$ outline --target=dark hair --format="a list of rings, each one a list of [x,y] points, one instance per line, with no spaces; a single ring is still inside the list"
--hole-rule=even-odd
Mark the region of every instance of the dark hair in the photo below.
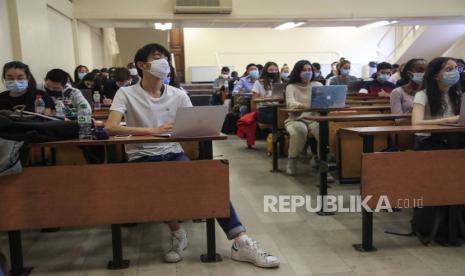
[[[263,68],[262,72],[260,76],[260,79],[264,86],[265,90],[267,90],[271,89],[271,84],[270,79],[272,79],[272,82],[275,83],[281,82],[281,79],[280,74],[274,74],[274,76],[271,76],[267,71],[270,66],[275,66],[278,68],[278,72],[279,72],[279,68],[277,64],[274,62],[271,61],[267,62]]]
[[[75,68],[74,73],[74,79],[76,82],[76,83],[80,81],[78,74],[79,74],[79,70],[82,68],[86,68],[89,73],[89,70],[87,66],[83,65],[79,65]]]
[[[221,68],[221,72],[230,72],[230,71],[229,67],[225,66]]]
[[[438,86],[438,82],[435,78],[449,60],[455,61],[455,59],[450,57],[438,57],[429,62],[426,69],[424,77],[423,85],[422,85],[425,90],[430,108],[431,115],[434,116],[439,115],[444,113],[445,109],[445,104],[443,100],[443,93]],[[460,109],[461,96],[460,98],[461,91],[460,82],[457,82],[456,84],[449,88],[448,95],[449,93],[450,100],[454,114],[458,114]]]
[[[106,68],[101,68],[100,72],[103,73],[107,73],[110,71]]]
[[[99,74],[100,72],[100,70],[98,69],[94,69],[90,72],[94,74]]]
[[[112,78],[116,81],[120,81],[120,82],[129,80],[130,78],[130,73],[128,69],[123,67],[118,67],[120,68],[116,68],[114,72],[114,77]]]
[[[392,69],[397,69],[401,66],[399,64],[395,63],[396,64],[392,64]]]
[[[129,69],[134,68],[136,68],[135,64],[133,63],[135,62],[131,62],[129,63],[128,63],[126,67]]]
[[[312,63],[312,65],[316,70],[320,70],[321,68],[321,67],[320,63],[314,62],[316,63]]]
[[[232,79],[233,78],[237,78],[238,76],[238,72],[236,71],[232,71],[231,74]]]
[[[257,65],[253,63],[249,63],[246,67],[246,70],[242,76],[244,77],[248,75],[248,71],[250,67],[255,66],[256,68]]]
[[[46,73],[46,75],[45,80],[50,80],[50,81],[62,84],[64,87],[67,83],[69,74],[63,70],[61,69],[53,69]]]
[[[29,66],[19,61],[10,61],[12,62],[5,63],[3,67],[2,76],[3,79],[5,79],[6,73],[9,69],[18,69],[23,70],[26,75],[28,79],[28,85],[26,94],[27,93],[33,93],[36,89],[37,91],[37,84],[35,79],[30,70]]]
[[[405,64],[403,69],[400,73],[401,79],[405,81],[405,83],[408,83],[410,81],[411,77],[408,73],[408,72],[413,70],[413,68],[418,62],[423,61],[426,63],[426,60],[418,58],[415,58],[411,59]]]
[[[257,64],[256,66],[260,73],[261,72],[262,72],[264,68],[265,67],[261,64]]]
[[[392,65],[390,63],[386,62],[380,62],[382,63],[378,63],[377,66],[377,71],[379,71],[385,69],[392,69]]]
[[[341,58],[339,63],[337,65],[338,74],[340,75],[341,73],[341,68],[347,64],[349,64],[350,66],[351,62],[350,61],[345,59],[346,58]]]
[[[312,65],[310,61],[306,60],[299,60],[294,66],[289,76],[289,79],[288,84],[301,83],[302,81],[300,75],[305,65],[310,65],[311,68],[312,66]],[[312,79],[312,81],[314,77],[313,75]],[[312,67],[312,71],[313,73],[313,69]]]
[[[164,47],[160,44],[152,43],[153,44],[148,44],[138,50],[135,55],[134,60],[134,64],[136,64],[136,68],[140,77],[142,78],[143,77],[142,70],[137,66],[137,62],[147,62],[148,57],[152,54],[156,52],[159,52],[165,56],[169,64],[170,68],[170,77],[169,75],[170,81],[169,85],[179,88],[180,86],[176,76],[176,72],[171,62],[171,55],[169,51]]]
[[[81,81],[81,82],[86,81],[95,81],[96,77],[97,76],[93,73],[89,73],[85,75]]]

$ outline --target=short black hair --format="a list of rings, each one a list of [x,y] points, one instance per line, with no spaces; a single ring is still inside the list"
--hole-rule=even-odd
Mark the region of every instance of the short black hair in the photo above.
[[[385,69],[392,69],[392,65],[390,63],[386,62],[380,62],[382,63],[378,63],[377,66],[377,71],[379,71]]]
[[[176,76],[176,71],[174,67],[171,62],[171,53],[163,46],[159,44],[155,43],[151,43],[146,45],[138,50],[135,55],[134,59],[134,63],[138,72],[138,74],[141,78],[143,77],[142,72],[142,70],[137,66],[137,62],[141,61],[143,62],[147,62],[148,57],[152,54],[156,52],[159,52],[163,54],[166,58],[170,67],[170,81],[169,85],[179,88],[180,86]]]
[[[317,70],[320,70],[321,68],[321,67],[320,63],[314,62],[313,64],[312,62],[312,66]]]
[[[128,81],[130,78],[130,73],[128,69],[123,67],[119,67],[117,68],[116,68],[113,75],[113,79],[116,81],[120,81],[120,82],[124,81]]]
[[[230,71],[229,67],[225,66],[221,68],[221,72],[230,72]]]
[[[392,68],[395,69],[399,68],[400,66],[401,65],[394,63],[396,64],[392,64]]]
[[[63,70],[61,69],[53,69],[46,73],[46,75],[45,80],[50,80],[50,81],[62,84],[64,87],[67,83],[69,74]]]

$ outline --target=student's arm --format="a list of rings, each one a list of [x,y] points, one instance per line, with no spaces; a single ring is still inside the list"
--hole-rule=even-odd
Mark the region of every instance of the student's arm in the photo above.
[[[241,78],[236,84],[234,87],[233,91],[232,92],[233,95],[235,95],[239,94],[240,91],[243,87],[243,81]]]
[[[365,95],[369,93],[368,89],[369,87],[369,86],[368,82],[364,81],[362,85],[362,87],[359,91],[359,94],[363,94]]]
[[[157,128],[132,127],[121,126],[120,124],[123,116],[123,114],[117,111],[112,110],[110,113],[105,125],[106,132],[110,135],[155,135],[165,133],[171,131],[173,127],[173,123],[167,123]]]
[[[391,92],[390,99],[391,113],[394,114],[403,114],[402,105],[402,97],[401,93],[398,92],[401,92],[396,90]]]
[[[286,104],[288,108],[292,108],[296,109],[303,108],[309,107],[297,101],[296,102],[294,95],[294,90],[292,87],[292,85],[287,85],[286,88]]]
[[[459,117],[458,115],[456,116],[449,117],[445,118],[428,120],[424,120],[425,106],[419,103],[414,103],[413,107],[412,116],[412,125],[434,125],[442,123],[455,123],[458,121]]]
[[[77,89],[73,89],[73,91],[71,91],[70,96],[73,107],[77,108],[78,109],[80,104],[82,103],[86,104],[88,111],[88,112],[92,113],[92,109],[91,106],[87,100],[83,95],[81,91]]]

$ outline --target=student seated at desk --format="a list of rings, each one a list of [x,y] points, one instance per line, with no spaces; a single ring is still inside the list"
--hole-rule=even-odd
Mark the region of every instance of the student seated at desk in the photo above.
[[[108,80],[105,82],[102,94],[103,97],[102,102],[105,105],[111,105],[113,99],[117,91],[120,87],[123,87],[131,85],[131,79],[129,70],[126,68],[121,67],[115,69],[113,79]]]
[[[413,99],[416,92],[420,90],[422,84],[427,62],[423,59],[416,59],[416,58],[408,61],[403,67],[401,74],[403,79],[408,79],[408,83],[400,87],[396,88],[391,92],[390,97],[391,113],[396,114],[402,114],[411,113],[413,108]]]
[[[343,58],[342,57],[340,62],[339,62],[337,66],[337,70],[338,74],[328,80],[327,84],[332,85],[347,85],[350,83],[355,82],[359,80],[357,77],[350,75],[351,66],[351,62]]]
[[[271,97],[272,91],[272,83],[280,83],[282,82],[277,64],[274,62],[267,62],[262,70],[262,72],[258,80],[256,80],[253,86],[252,91],[252,101],[257,98]]]
[[[423,81],[423,85],[424,89],[416,93],[413,102],[412,125],[434,125],[442,123],[454,123],[458,122],[461,103],[461,89],[459,81],[460,77],[455,59],[447,57],[439,57],[434,59],[427,65]],[[420,149],[432,149],[437,146],[447,142],[444,135],[439,134],[437,135],[423,135],[417,134],[415,144],[415,148]]]
[[[290,69],[288,65],[287,64],[283,64],[283,65],[280,71],[280,75],[283,82],[287,83],[289,81]]]
[[[230,69],[226,66],[221,68],[221,70],[220,74],[213,82],[213,91],[210,104],[213,105],[218,105],[222,104],[222,96],[226,89],[229,89]]]
[[[304,119],[304,117],[312,114],[308,112],[302,112],[300,113],[289,113],[289,117],[285,122],[285,127],[290,136],[289,142],[288,161],[286,171],[287,175],[295,175],[297,167],[297,160],[299,155],[305,146],[309,137],[319,141],[319,125],[317,122]],[[312,88],[316,86],[323,86],[320,82],[314,81],[312,65],[308,60],[299,60],[294,66],[293,70],[291,71],[289,83],[286,87],[286,103],[288,108],[299,109],[310,108],[309,104],[311,98]],[[319,157],[313,156],[310,163],[314,167],[318,166]],[[328,181],[334,181],[333,177],[328,172]]]
[[[388,80],[391,76],[392,65],[386,62],[382,62],[377,65],[377,71],[375,75],[373,80],[367,81],[364,82],[362,87],[358,93],[361,94],[370,96],[389,97],[391,92],[396,86]]]
[[[321,71],[321,67],[320,63],[314,62],[312,65],[313,70],[314,74],[314,81],[317,81],[324,85],[326,84],[326,79],[322,76]]]
[[[45,114],[50,114],[54,108],[54,104],[51,98],[47,92],[37,89],[36,81],[29,68],[26,64],[18,61],[12,61],[3,65],[2,77],[7,90],[1,93],[0,94],[0,109],[13,110],[14,107],[20,105],[25,105],[25,110],[31,112],[35,112],[35,101],[37,96],[41,96],[45,103]]]
[[[239,103],[235,103],[240,105],[239,111],[241,117],[249,112],[248,107],[247,101],[251,98],[252,94],[252,89],[255,82],[260,76],[258,69],[256,65],[251,63],[246,66],[246,71],[236,84],[232,92],[233,97],[238,95],[242,96]]]
[[[63,100],[66,104],[70,104],[72,107],[77,108],[79,107],[81,103],[86,104],[87,107],[90,113],[91,111],[91,106],[81,92],[81,91],[71,86],[68,82],[68,74],[64,71],[60,69],[52,69],[46,74],[44,88],[50,95],[54,101],[59,99]]]
[[[97,77],[96,75],[92,73],[87,73],[82,79],[76,86],[76,88],[80,90],[85,89],[91,90],[92,92],[97,91],[100,93],[102,88],[101,86],[101,82]]]
[[[133,86],[121,87],[116,94],[111,107],[109,117],[106,124],[106,128],[110,135],[157,135],[172,130],[177,108],[192,106],[189,98],[184,91],[162,82],[169,76],[171,66],[166,58],[171,56],[168,50],[158,44],[148,44],[137,51],[134,59],[141,81]],[[247,236],[233,205],[230,202],[230,217],[216,219],[230,240],[234,240],[231,251],[231,256],[233,260],[250,262],[260,267],[279,267],[279,260],[258,247],[256,242]],[[126,145],[126,150],[130,162],[173,161],[188,160],[179,143],[161,143],[157,144],[144,144]],[[169,222],[168,225],[171,231],[171,247],[164,257],[166,262],[177,262],[183,259],[183,252],[186,248],[188,243],[186,231],[176,222]],[[124,114],[127,126],[119,126]],[[182,208],[181,202],[178,208]]]
[[[79,65],[75,68],[74,73],[74,84],[76,87],[79,83],[84,77],[86,75],[89,73],[89,70],[87,66],[83,65]]]

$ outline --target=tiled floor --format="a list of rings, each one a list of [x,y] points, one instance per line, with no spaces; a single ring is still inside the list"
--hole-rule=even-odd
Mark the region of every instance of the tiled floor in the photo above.
[[[322,217],[301,209],[294,213],[263,213],[263,195],[314,195],[318,193],[316,171],[310,168],[307,160],[301,160],[297,177],[269,173],[271,158],[266,156],[264,142],[257,143],[258,150],[246,150],[244,142],[231,136],[229,140],[215,143],[214,150],[215,157],[221,155],[230,160],[231,197],[250,236],[258,240],[262,246],[280,258],[281,266],[277,269],[259,269],[249,264],[230,261],[231,242],[227,240],[219,227],[217,227],[217,249],[224,259],[222,263],[204,264],[199,261],[199,255],[205,252],[205,224],[183,223],[190,236],[190,244],[183,261],[177,264],[167,264],[162,261],[163,252],[169,245],[169,234],[166,226],[160,223],[139,224],[135,227],[123,229],[124,256],[131,260],[131,267],[125,270],[113,271],[106,270],[106,264],[111,256],[111,241],[110,228],[106,226],[76,229],[63,229],[56,233],[41,234],[37,231],[23,232],[23,245],[26,265],[35,266],[32,275],[190,275],[238,275],[336,275],[340,276],[359,275],[406,275],[410,276],[419,275],[465,275],[465,247],[446,248],[435,245],[426,247],[421,245],[416,238],[387,235],[382,232],[387,229],[408,233],[410,212],[374,214],[374,242],[379,251],[368,253],[360,253],[353,250],[351,245],[361,240],[361,215],[356,213]],[[335,185],[328,191],[332,194],[355,195],[359,189],[358,185]],[[3,232],[0,236],[2,252],[8,252],[7,237]],[[286,160],[281,158],[280,165],[284,169]]]

